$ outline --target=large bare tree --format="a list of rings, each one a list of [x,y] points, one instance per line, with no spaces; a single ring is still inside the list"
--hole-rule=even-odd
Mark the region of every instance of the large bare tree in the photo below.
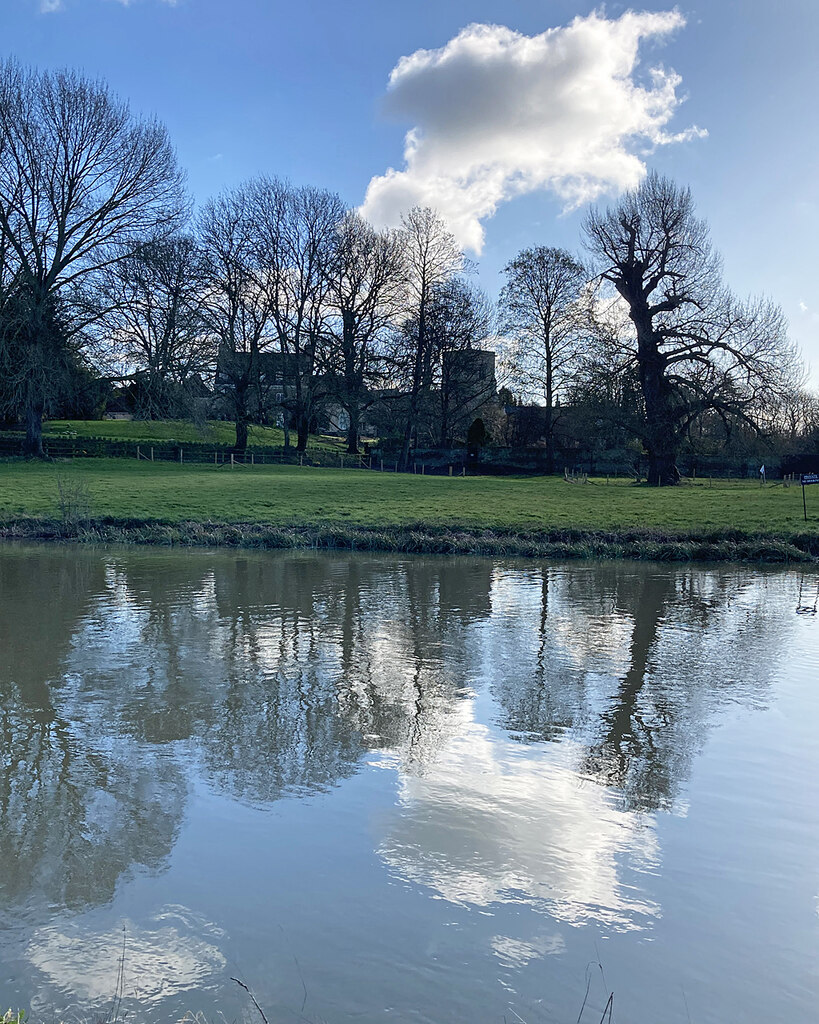
[[[407,469],[411,446],[416,435],[424,391],[432,377],[432,367],[435,356],[435,337],[430,330],[429,313],[436,288],[462,271],[466,265],[464,255],[442,218],[431,208],[414,207],[402,217],[400,236],[407,273],[407,317],[405,328],[399,336],[404,342],[407,396],[404,432],[400,463],[402,469]]]
[[[203,309],[206,328],[217,351],[216,383],[229,403],[236,430],[236,448],[241,451],[247,448],[249,424],[255,401],[259,405],[260,355],[269,344],[271,328],[269,298],[259,283],[260,270],[257,262],[255,209],[251,192],[247,186],[239,186],[208,202],[199,215],[197,227],[204,265],[205,287],[203,294]]]
[[[555,430],[559,417],[559,401],[564,398],[575,379],[588,335],[589,310],[586,270],[567,250],[540,246],[521,251],[503,270],[507,280],[499,299],[499,325],[501,332],[513,340],[511,375],[517,388],[530,400],[543,401],[545,408],[544,434],[547,448],[547,471],[551,473],[555,467]]]
[[[268,298],[271,324],[281,351],[286,388],[286,405],[294,419],[298,435],[297,448],[303,452],[307,447],[310,425],[326,383],[325,368],[326,319],[328,315],[329,268],[332,264],[337,230],[346,213],[340,198],[329,191],[306,186],[297,187],[275,178],[260,178],[251,183],[258,281]]]
[[[188,414],[186,391],[195,376],[207,371],[213,362],[213,348],[206,324],[204,303],[206,284],[203,259],[196,242],[190,235],[178,237],[149,239],[130,255],[101,272],[96,294],[102,308],[99,323],[105,344],[123,372],[138,383],[138,408],[141,415],[148,418]]]
[[[0,232],[6,265],[4,288],[14,294],[18,315],[13,348],[18,384],[16,398],[26,422],[26,451],[42,455],[42,418],[48,396],[49,366],[60,346],[60,332],[55,320],[58,298],[96,272],[123,257],[144,236],[177,227],[185,209],[183,179],[165,128],[153,119],[136,117],[105,85],[72,71],[40,72],[9,60],[0,62]]]
[[[649,457],[648,482],[659,486],[678,482],[677,456],[690,425],[709,410],[754,424],[756,410],[791,381],[797,363],[795,351],[788,341],[782,309],[767,299],[739,301],[723,283],[721,260],[711,244],[707,223],[696,217],[690,190],[652,173],[636,190],[626,193],[612,208],[591,211],[585,223],[586,240],[601,281],[610,283],[626,304],[634,330],[631,356],[637,367],[644,408],[642,439]]]
[[[337,227],[331,259],[327,269],[328,286],[326,299],[330,313],[327,323],[330,341],[328,364],[331,379],[335,381],[334,396],[348,414],[347,452],[358,453],[362,415],[376,396],[382,355],[379,344],[386,332],[394,325],[405,295],[406,276],[401,244],[395,232],[376,232],[357,212],[349,211]]]

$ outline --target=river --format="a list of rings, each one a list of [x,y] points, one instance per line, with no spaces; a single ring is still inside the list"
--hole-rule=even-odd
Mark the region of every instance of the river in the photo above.
[[[240,979],[272,1022],[503,1022],[599,1022],[612,992],[611,1019],[622,1024],[813,1023],[819,1014],[819,626],[816,572],[622,563],[562,564],[441,557],[8,545],[0,549],[0,1003],[29,1009],[36,1019],[173,1021],[186,1014],[262,1023]]]

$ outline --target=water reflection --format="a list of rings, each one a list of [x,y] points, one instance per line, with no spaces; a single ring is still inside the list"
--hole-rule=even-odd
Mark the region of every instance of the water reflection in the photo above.
[[[751,705],[764,703],[773,669],[787,646],[790,626],[780,603],[769,598],[777,579],[741,571],[719,573],[693,569],[671,572],[608,565],[571,572],[545,570],[540,580],[514,578],[497,583],[506,592],[506,629],[494,639],[496,658],[504,667],[491,687],[504,711],[501,724],[525,741],[582,737],[586,750],[579,770],[618,793],[626,809],[671,809],[716,712],[727,700]]]
[[[575,925],[592,919],[620,929],[640,928],[659,908],[621,885],[620,868],[623,858],[647,870],[657,860],[657,846],[651,822],[634,812],[622,813],[599,786],[579,780],[573,766],[578,754],[573,743],[547,753],[527,750],[464,715],[457,736],[438,760],[434,776],[405,776],[402,782],[398,807],[384,824],[385,837],[378,852],[400,877],[429,887],[452,903],[487,907],[497,902],[523,904]]]
[[[179,905],[163,908],[144,925],[125,918],[120,927],[95,932],[72,922],[38,928],[25,951],[29,960],[69,1000],[76,1000],[76,1013],[82,1013],[83,1007],[111,1001],[118,994],[136,994],[142,1006],[201,987],[215,973],[224,969],[227,960],[217,946],[224,937],[221,931]],[[35,1010],[47,1015],[47,1005],[35,1005]]]
[[[64,550],[21,547],[0,551],[0,914],[6,926],[28,925],[28,958],[59,987],[81,993],[80,966],[113,941],[111,928],[73,934],[69,916],[106,904],[136,871],[162,872],[177,842],[196,786],[262,809],[283,798],[331,791],[374,759],[394,779],[395,799],[371,817],[372,843],[388,876],[459,907],[521,906],[543,917],[543,927],[508,928],[485,938],[495,957],[509,968],[565,950],[557,925],[595,922],[618,933],[649,928],[663,911],[656,897],[626,878],[627,872],[655,872],[663,859],[655,812],[686,813],[685,790],[693,761],[727,703],[764,707],[773,669],[791,639],[793,598],[779,599],[796,578],[741,569],[651,568],[624,565],[550,567],[472,560],[317,555]],[[131,923],[136,961],[155,976],[158,945],[179,959],[183,989],[222,967],[220,945],[192,926],[185,940],[166,923]],[[111,978],[89,972],[84,983],[93,1002]]]
[[[67,559],[64,552],[34,550],[3,555],[0,627],[0,734],[2,738],[0,785],[0,914],[19,905],[78,909],[110,898],[120,876],[136,865],[159,868],[172,848],[185,797],[184,773],[180,765],[150,746],[121,744],[109,728],[115,692],[86,691],[84,678],[71,669],[85,619],[99,595],[106,593],[105,566],[101,559]]]

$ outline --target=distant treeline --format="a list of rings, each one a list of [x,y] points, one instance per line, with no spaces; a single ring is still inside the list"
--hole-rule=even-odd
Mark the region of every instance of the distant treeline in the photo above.
[[[312,429],[344,433],[349,453],[359,452],[362,435],[376,435],[406,469],[416,447],[540,447],[545,471],[562,470],[568,460],[626,458],[654,484],[674,484],[681,458],[812,460],[819,452],[819,401],[804,388],[805,372],[779,307],[768,300],[741,301],[726,287],[706,223],[696,217],[690,191],[654,174],[608,209],[590,211],[583,228],[585,259],[546,245],[525,249],[509,261],[496,305],[470,279],[471,265],[441,217],[432,208],[409,208],[396,229],[377,230],[332,192],[260,175],[193,210],[168,132],[157,120],[138,117],[104,85],[74,71],[43,72],[0,61],[0,418],[24,428],[26,454],[41,456],[43,416],[98,417],[106,411],[146,418],[218,416],[235,422],[237,451],[246,449],[250,423],[280,424],[286,444],[304,452]]]

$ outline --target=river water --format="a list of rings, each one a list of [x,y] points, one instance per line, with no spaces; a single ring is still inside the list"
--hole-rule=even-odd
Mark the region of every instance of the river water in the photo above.
[[[633,1024],[817,1021],[819,1009],[819,617],[796,609],[815,604],[817,576],[796,571],[628,564],[565,564],[351,554],[265,553],[8,546],[0,549],[0,1000],[46,1020],[178,1021],[184,1014],[262,1022],[236,977],[250,988],[270,1021],[363,1022],[598,1022],[613,992],[613,1020]]]

